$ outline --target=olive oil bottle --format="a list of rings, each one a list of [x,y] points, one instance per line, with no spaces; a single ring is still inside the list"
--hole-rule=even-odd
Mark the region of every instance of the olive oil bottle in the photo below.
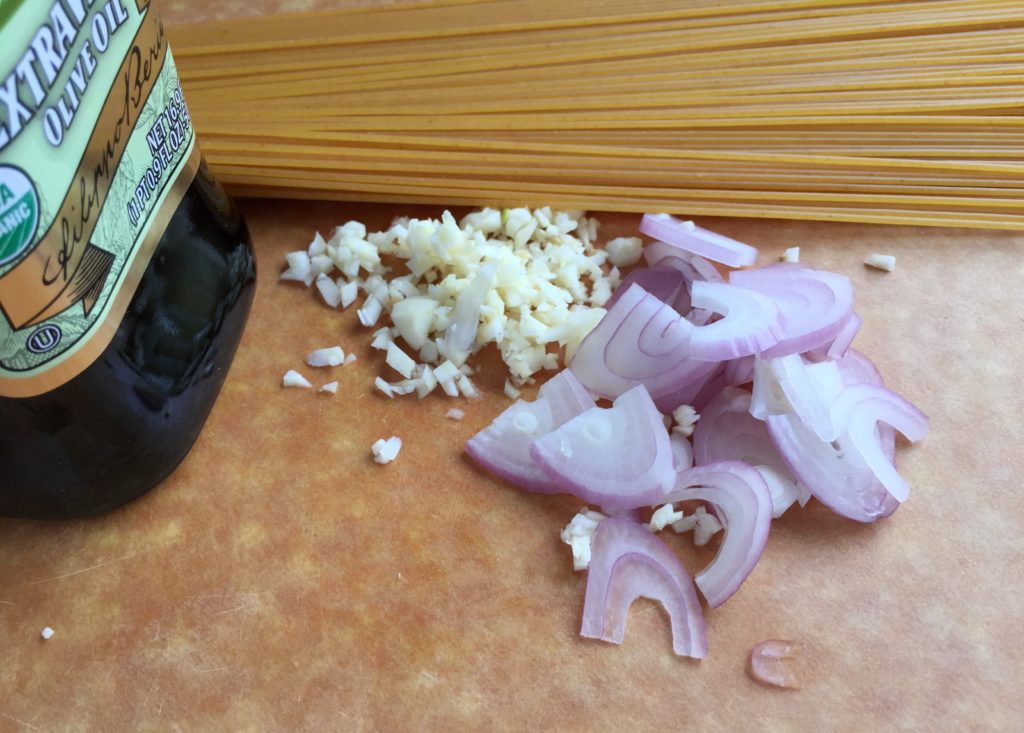
[[[255,263],[246,225],[202,161],[162,24],[144,0],[4,0],[0,10],[0,516],[52,518],[89,516],[114,508],[152,488],[180,463],[197,437],[227,374],[255,292]]]

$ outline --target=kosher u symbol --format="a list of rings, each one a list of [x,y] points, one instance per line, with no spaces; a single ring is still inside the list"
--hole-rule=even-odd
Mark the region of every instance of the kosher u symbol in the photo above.
[[[34,354],[44,354],[53,350],[60,342],[63,335],[61,330],[57,325],[51,324],[47,324],[42,326],[34,331],[29,337],[26,343],[28,350]]]

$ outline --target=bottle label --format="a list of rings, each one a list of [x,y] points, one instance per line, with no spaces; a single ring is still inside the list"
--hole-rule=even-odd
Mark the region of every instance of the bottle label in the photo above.
[[[162,23],[145,0],[27,0],[0,12],[0,311],[0,396],[19,397],[40,394],[67,382],[91,364],[111,341],[167,224],[199,169],[198,148]]]

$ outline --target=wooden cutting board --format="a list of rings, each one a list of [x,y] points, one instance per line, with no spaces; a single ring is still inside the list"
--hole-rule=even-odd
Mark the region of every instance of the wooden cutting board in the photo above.
[[[875,358],[889,384],[930,413],[933,431],[918,447],[900,446],[899,464],[913,487],[911,498],[892,518],[869,527],[846,521],[813,504],[774,523],[767,551],[745,585],[725,606],[707,612],[710,657],[699,663],[672,656],[667,620],[655,605],[641,600],[632,609],[625,643],[619,647],[578,638],[585,574],[576,574],[558,532],[580,505],[571,498],[527,495],[475,469],[461,454],[462,443],[506,406],[501,364],[491,355],[480,381],[487,398],[458,404],[440,395],[388,402],[372,391],[372,379],[386,368],[352,312],[333,313],[304,287],[276,282],[285,253],[351,218],[382,228],[397,214],[439,214],[439,209],[294,202],[241,202],[254,236],[261,270],[253,316],[222,396],[190,457],[159,489],[120,511],[95,520],[57,524],[0,520],[0,731],[101,730],[724,730],[1013,730],[1023,717],[1024,643],[1019,632],[1024,613],[1024,504],[1017,485],[1024,474],[1024,453],[1017,445],[1024,405],[1019,378],[1024,369],[1024,234],[797,222],[703,219],[701,224],[757,246],[769,262],[787,246],[800,245],[805,263],[850,275],[865,324],[855,345]],[[744,674],[750,647],[765,638],[795,639],[804,645],[804,690],[784,693],[759,687]],[[357,364],[315,374],[301,362],[308,350],[339,343],[359,356]],[[280,387],[280,376],[291,367],[342,386],[334,398]],[[372,463],[370,443],[392,434],[406,442],[395,464]],[[897,255],[895,273],[870,272],[860,263],[873,250]],[[600,215],[608,237],[635,231],[636,216]],[[196,0],[168,4],[168,20],[195,19]],[[710,558],[671,538],[692,573]],[[453,403],[467,411],[462,423],[443,418]],[[44,625],[57,630],[50,642],[38,637]]]

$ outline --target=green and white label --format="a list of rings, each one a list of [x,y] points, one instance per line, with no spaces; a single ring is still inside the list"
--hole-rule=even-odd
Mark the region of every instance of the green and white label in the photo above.
[[[84,370],[110,342],[167,222],[199,167],[195,137],[163,26],[144,0],[23,0],[0,15],[0,316],[0,396],[28,396],[51,390]]]
[[[34,237],[39,217],[39,200],[33,183],[24,172],[13,166],[0,165],[0,266],[13,261],[29,247]]]

